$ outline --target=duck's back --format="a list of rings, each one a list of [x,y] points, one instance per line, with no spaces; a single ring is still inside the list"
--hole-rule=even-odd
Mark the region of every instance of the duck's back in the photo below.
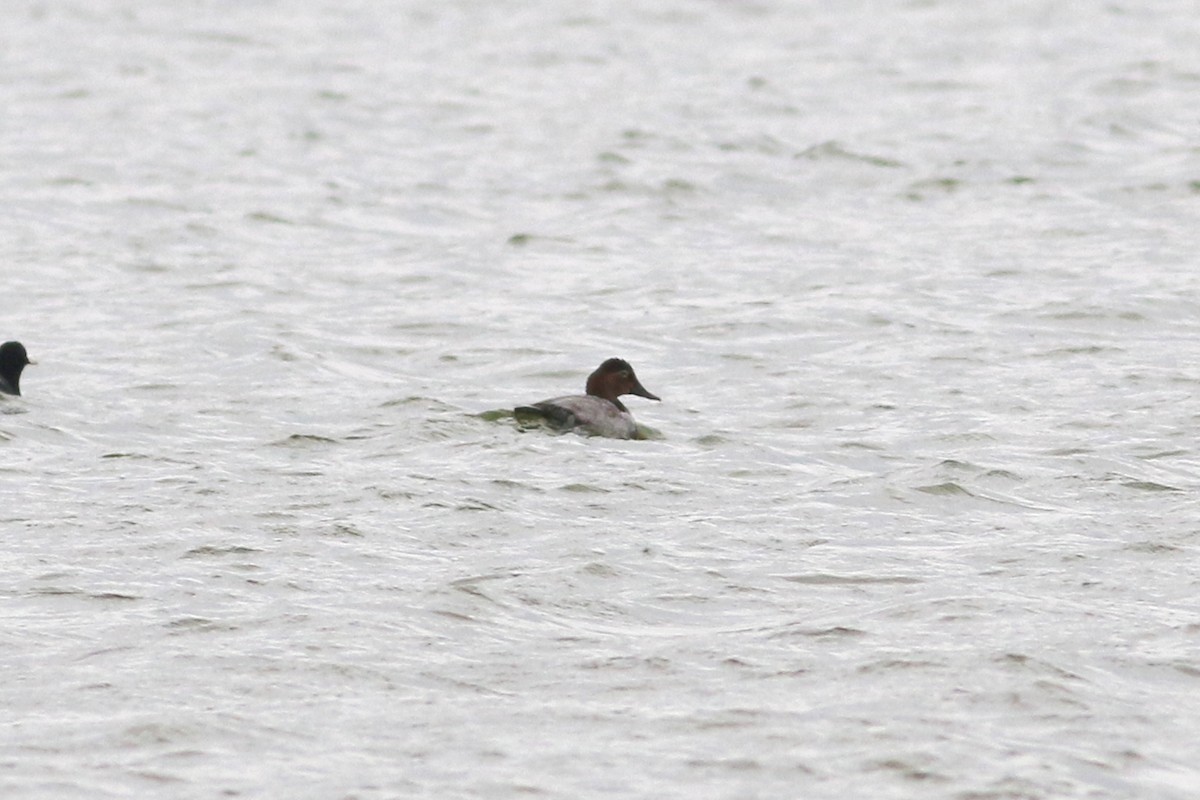
[[[572,395],[547,400],[517,409],[518,412],[534,410],[556,427],[563,429],[581,428],[592,434],[613,438],[636,438],[637,426],[629,412],[620,408],[609,400],[589,395]]]

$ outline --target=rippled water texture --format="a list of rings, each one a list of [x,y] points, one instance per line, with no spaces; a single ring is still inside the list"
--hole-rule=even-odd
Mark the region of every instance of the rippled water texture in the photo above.
[[[22,1],[7,6],[0,42],[3,329],[31,351],[21,398],[0,399],[0,705],[0,793],[6,798],[251,797],[344,798],[1195,798],[1200,781],[1200,644],[1197,404],[1200,21],[1194,3],[904,2],[437,3]],[[504,409],[581,389],[586,374],[608,356],[626,357],[661,403],[628,399],[649,440],[619,441],[520,430]]]

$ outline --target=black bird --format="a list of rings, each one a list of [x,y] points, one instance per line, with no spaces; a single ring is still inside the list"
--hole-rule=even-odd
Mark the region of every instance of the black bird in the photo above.
[[[19,382],[22,371],[26,365],[34,363],[29,359],[25,348],[20,342],[10,341],[0,345],[0,393],[15,395],[20,395]]]

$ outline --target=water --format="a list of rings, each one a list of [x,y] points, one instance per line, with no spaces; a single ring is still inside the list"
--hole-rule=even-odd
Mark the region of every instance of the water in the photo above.
[[[753,4],[362,3],[194,2],[185,6],[102,1],[12,4],[1,37],[4,323],[0,336],[29,346],[24,398],[0,401],[2,601],[0,784],[4,797],[703,797],[1192,798],[1200,784],[1198,534],[1196,240],[1200,155],[1194,141],[1200,15],[1184,0],[1141,7],[1080,2]],[[663,403],[628,402],[655,438],[631,442],[524,433],[495,411],[579,388],[598,362],[625,356]]]

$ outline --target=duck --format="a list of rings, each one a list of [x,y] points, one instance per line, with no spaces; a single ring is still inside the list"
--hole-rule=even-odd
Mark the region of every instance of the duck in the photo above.
[[[632,415],[619,398],[631,394],[657,401],[661,399],[647,390],[640,382],[630,364],[621,358],[609,358],[587,377],[585,394],[562,396],[515,408],[513,413],[518,419],[535,417],[560,430],[575,430],[592,435],[622,439],[639,438],[639,429]]]
[[[19,382],[21,374],[25,366],[34,363],[28,357],[25,347],[20,342],[10,341],[0,345],[0,393],[19,396],[20,394]]]

